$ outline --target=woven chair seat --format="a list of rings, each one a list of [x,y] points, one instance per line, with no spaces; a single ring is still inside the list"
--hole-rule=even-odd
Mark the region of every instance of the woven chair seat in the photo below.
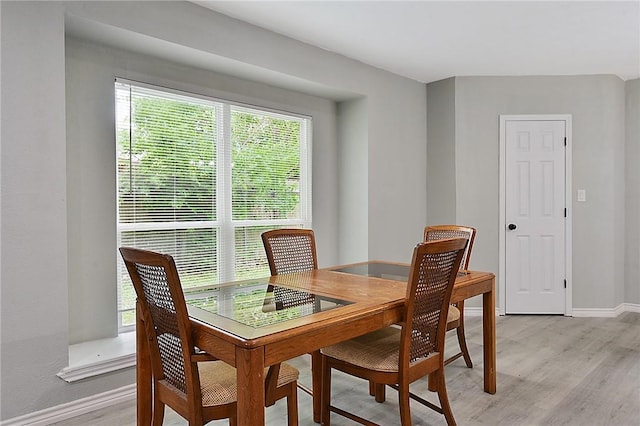
[[[237,392],[236,369],[223,361],[210,361],[198,363],[198,368],[200,377],[203,406],[214,406],[237,402]],[[277,383],[278,387],[298,380],[299,373],[297,369],[283,362],[280,366],[279,374]],[[265,369],[266,376],[268,369]]]
[[[458,308],[452,305],[449,308],[447,318],[447,323],[449,323],[460,320],[460,312]]]
[[[401,333],[400,328],[388,327],[321,349],[322,354],[347,362],[351,364],[371,370],[387,372],[397,372],[399,364],[399,348]]]

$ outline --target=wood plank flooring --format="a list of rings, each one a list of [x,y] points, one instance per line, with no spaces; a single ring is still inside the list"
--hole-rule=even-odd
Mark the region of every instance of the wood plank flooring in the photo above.
[[[446,374],[449,397],[455,418],[459,425],[517,425],[640,426],[640,313],[627,312],[615,318],[574,318],[558,316],[509,316],[497,318],[497,394],[491,395],[482,392],[482,326],[480,317],[467,317],[467,339],[474,365],[473,369],[466,368],[461,358],[447,367]],[[369,396],[367,383],[339,373],[333,373],[332,402],[360,414],[382,425],[398,425],[399,421],[396,392],[388,389],[386,403],[378,404]],[[61,422],[57,426],[135,426],[135,402],[131,401]],[[444,417],[412,401],[411,406],[414,425],[444,425]],[[284,400],[266,410],[267,425],[278,426],[285,424],[286,408]],[[311,398],[303,392],[298,394],[300,425],[315,425],[311,418]],[[309,357],[303,356],[290,362],[300,369],[302,382],[310,384]],[[426,390],[426,379],[412,384],[412,390],[432,401],[438,400]],[[164,424],[170,426],[188,424],[168,408]],[[331,423],[336,426],[355,424],[334,414]],[[454,349],[457,344],[454,333],[450,333],[446,345]],[[225,425],[228,421],[216,421],[209,425]]]

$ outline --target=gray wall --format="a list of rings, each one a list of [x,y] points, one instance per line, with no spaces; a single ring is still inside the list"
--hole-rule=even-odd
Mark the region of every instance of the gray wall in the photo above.
[[[346,263],[353,263],[360,260],[360,253],[367,251],[368,239],[368,222],[367,218],[368,202],[368,148],[367,144],[368,136],[368,120],[365,114],[367,110],[366,103],[366,98],[359,98],[348,101],[341,102],[338,107],[339,121],[339,139],[353,141],[348,144],[340,144],[337,164],[340,188],[339,195],[339,205],[350,205],[352,209],[357,209],[357,213],[347,212],[342,208],[338,223],[339,247],[339,258]]]
[[[455,77],[427,84],[427,141],[427,221],[429,225],[463,223],[456,220],[456,161],[455,151],[456,147],[455,130]]]
[[[100,330],[86,330],[68,323],[90,315],[88,309],[77,306],[89,298],[99,298],[109,305],[115,294],[110,287],[91,288],[91,281],[108,280],[115,269],[114,178],[108,170],[113,164],[113,124],[107,117],[113,113],[113,95],[107,88],[114,73],[122,71],[130,78],[150,76],[156,80],[247,98],[312,110],[321,123],[314,122],[314,219],[321,265],[373,257],[409,261],[412,246],[419,240],[426,215],[426,92],[425,85],[385,72],[183,2],[0,2],[1,28],[2,137],[0,219],[2,296],[1,303],[1,419],[7,419],[133,383],[133,369],[68,384],[55,376],[68,362],[68,342],[98,333],[113,333],[113,323]],[[331,98],[327,101],[218,75],[230,74]],[[117,45],[115,50],[71,40],[65,55],[65,38],[68,33]],[[183,65],[127,54],[121,50],[146,51],[150,56],[171,57]],[[77,262],[88,260],[100,279]],[[112,314],[101,312],[101,321],[111,322]],[[349,197],[347,191],[359,191],[367,196]],[[101,259],[84,253],[89,246]],[[94,117],[104,115],[105,122]]]
[[[640,78],[626,82],[626,150],[625,154],[626,210],[626,230],[627,234],[625,255],[625,303],[640,304],[640,225],[638,219],[640,215],[640,95]]]
[[[625,83],[615,76],[574,76],[570,77],[456,77],[455,82],[455,121],[456,221],[478,227],[478,233],[471,262],[473,268],[498,271],[499,171],[499,115],[504,114],[571,114],[573,118],[572,175],[573,189],[584,188],[587,192],[587,202],[573,204],[573,307],[586,309],[601,308],[615,308],[624,302],[625,186],[624,164],[625,148],[624,124],[625,110]],[[438,178],[429,170],[429,179]],[[439,142],[429,138],[429,145]],[[445,119],[441,125],[450,126]]]

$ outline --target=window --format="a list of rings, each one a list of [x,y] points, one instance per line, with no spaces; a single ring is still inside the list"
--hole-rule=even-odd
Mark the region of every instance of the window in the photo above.
[[[269,275],[269,270],[260,235],[265,230],[280,227],[311,227],[311,119],[307,117],[193,95],[120,80],[115,82],[116,112],[118,246],[128,246],[168,253],[174,256],[186,294],[195,288],[226,281]],[[118,253],[118,295],[119,327],[122,332],[135,322],[135,294],[126,270]]]

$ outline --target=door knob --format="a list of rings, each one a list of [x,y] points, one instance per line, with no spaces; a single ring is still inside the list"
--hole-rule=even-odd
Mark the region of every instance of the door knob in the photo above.
[[[518,227],[514,224],[512,223],[508,225],[508,229],[510,230],[514,230]]]

